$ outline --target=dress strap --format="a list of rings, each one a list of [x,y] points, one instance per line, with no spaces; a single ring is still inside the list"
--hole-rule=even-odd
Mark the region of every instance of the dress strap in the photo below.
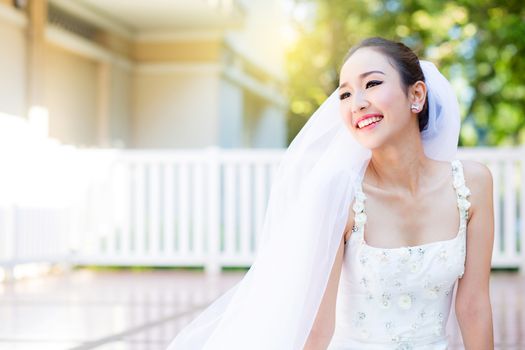
[[[361,180],[355,181],[355,201],[352,208],[355,214],[354,219],[354,226],[352,230],[354,235],[356,233],[359,235],[363,235],[364,225],[367,219],[367,215],[366,215],[364,202],[366,198],[366,196],[362,190]]]
[[[455,189],[457,198],[457,204],[460,211],[460,226],[461,230],[465,230],[468,219],[469,214],[468,209],[470,208],[471,204],[468,198],[471,193],[470,189],[466,186],[463,169],[463,165],[458,159],[454,159],[451,163],[452,167],[453,179],[453,185]]]

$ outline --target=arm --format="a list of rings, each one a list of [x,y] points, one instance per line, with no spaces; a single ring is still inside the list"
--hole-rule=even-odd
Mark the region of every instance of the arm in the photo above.
[[[492,177],[489,169],[483,164],[471,161],[463,161],[466,181],[472,192],[470,200],[471,204],[470,212],[471,216],[467,226],[467,241],[465,270],[463,278],[459,279],[455,305],[456,314],[466,350],[494,349],[492,313],[489,291],[489,284],[494,235],[493,183]]]
[[[322,300],[315,320],[305,345],[304,350],[318,350],[327,348],[332,338],[335,327],[335,311],[337,294],[342,264],[344,248],[344,237],[342,237],[335,260],[324,295]]]

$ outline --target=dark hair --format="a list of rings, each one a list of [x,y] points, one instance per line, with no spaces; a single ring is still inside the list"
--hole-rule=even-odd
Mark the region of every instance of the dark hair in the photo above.
[[[367,47],[374,49],[385,55],[400,74],[401,79],[406,95],[409,87],[418,81],[426,81],[417,56],[412,50],[402,43],[393,41],[378,37],[372,37],[363,40],[358,44],[350,48],[344,59],[345,63],[358,49]],[[428,93],[423,108],[418,114],[419,132],[423,131],[426,127],[428,123]]]

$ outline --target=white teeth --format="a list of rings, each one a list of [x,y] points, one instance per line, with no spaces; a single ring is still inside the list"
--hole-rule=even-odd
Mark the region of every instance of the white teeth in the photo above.
[[[378,117],[374,116],[361,121],[358,123],[358,127],[361,128],[365,127],[365,126],[369,125],[374,122],[378,121],[382,119],[382,117]]]

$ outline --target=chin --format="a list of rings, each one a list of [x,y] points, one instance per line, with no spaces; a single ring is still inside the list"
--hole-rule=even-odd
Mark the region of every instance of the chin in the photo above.
[[[374,137],[366,138],[362,137],[358,137],[357,140],[359,144],[365,148],[366,148],[373,151],[375,149],[381,148],[385,144],[385,140],[382,138]]]

